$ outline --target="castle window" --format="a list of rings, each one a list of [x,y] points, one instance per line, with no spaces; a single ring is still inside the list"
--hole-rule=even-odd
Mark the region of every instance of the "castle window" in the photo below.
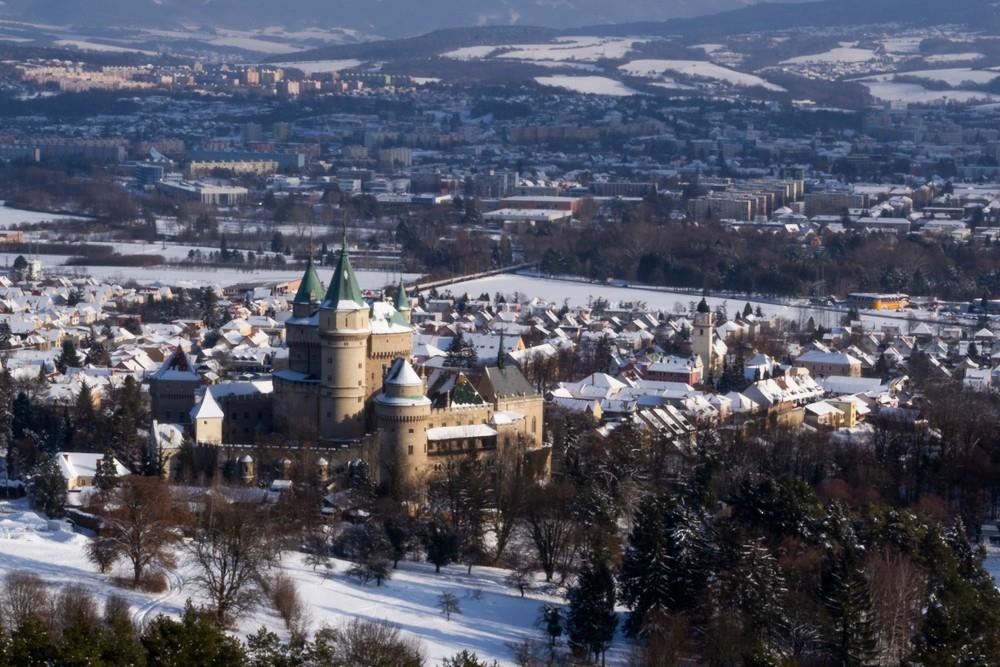
[[[408,445],[408,454],[412,456],[414,452],[413,447],[411,444],[409,447]]]
[[[412,428],[410,428],[409,431],[410,434],[413,434],[414,433],[414,429]]]

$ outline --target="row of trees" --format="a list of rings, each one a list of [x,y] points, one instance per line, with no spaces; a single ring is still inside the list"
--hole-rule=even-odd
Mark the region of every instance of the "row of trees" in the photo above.
[[[262,628],[243,642],[227,633],[212,614],[199,610],[188,601],[179,619],[159,615],[143,628],[135,624],[128,600],[118,595],[108,596],[102,605],[84,585],[72,583],[56,589],[49,586],[34,572],[12,571],[0,585],[0,612],[3,622],[0,632],[0,667],[28,667],[48,665],[86,665],[93,667],[183,666],[188,667],[422,667],[427,664],[420,644],[401,635],[396,628],[387,624],[354,620],[337,627],[323,627],[310,637],[301,633],[283,643],[277,634]],[[497,667],[465,651],[439,664],[443,667]]]
[[[961,244],[945,239],[923,239],[854,232],[821,234],[813,244],[803,244],[795,234],[746,234],[711,223],[693,224],[666,221],[655,201],[640,206],[619,212],[616,216],[585,228],[526,234],[521,239],[529,256],[541,262],[542,271],[555,274],[575,274],[598,280],[614,277],[651,284],[791,296],[866,291],[905,292],[917,295],[968,300],[1000,291],[1000,273],[996,269],[1000,246]]]

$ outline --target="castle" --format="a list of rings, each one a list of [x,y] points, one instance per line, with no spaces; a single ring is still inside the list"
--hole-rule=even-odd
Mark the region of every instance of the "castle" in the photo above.
[[[149,378],[153,417],[163,423],[184,419],[189,439],[201,445],[216,446],[227,458],[236,457],[243,477],[252,477],[247,466],[266,463],[246,460],[252,442],[311,443],[328,466],[330,452],[366,453],[379,480],[415,488],[459,459],[480,461],[488,465],[511,451],[530,458],[535,474],[548,474],[548,451],[542,447],[542,399],[516,367],[505,365],[502,351],[495,367],[435,370],[433,398],[428,396],[428,380],[410,364],[413,342],[410,301],[401,283],[393,302],[363,298],[345,244],[329,286],[325,290],[310,259],[292,304],[291,317],[285,322],[288,353],[288,367],[273,371],[269,378],[204,386],[185,355],[179,351]],[[281,445],[270,446],[271,455],[288,462]]]

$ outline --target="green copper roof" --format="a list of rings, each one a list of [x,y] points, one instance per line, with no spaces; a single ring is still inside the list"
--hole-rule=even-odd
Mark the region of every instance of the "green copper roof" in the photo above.
[[[365,303],[345,246],[341,251],[341,255],[322,305],[327,308],[338,309],[338,304],[345,301],[354,303],[357,307],[364,307]]]
[[[407,294],[404,282],[401,279],[395,296],[394,306],[397,311],[410,310],[411,308],[410,300]]]
[[[300,285],[294,299],[293,303],[311,303],[320,301],[323,298],[324,288],[310,257],[304,274],[301,280]]]

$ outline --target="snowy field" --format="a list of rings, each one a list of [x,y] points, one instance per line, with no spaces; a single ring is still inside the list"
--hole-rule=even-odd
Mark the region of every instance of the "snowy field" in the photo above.
[[[286,62],[278,63],[283,67],[294,68],[302,71],[307,74],[336,72],[357,67],[361,65],[362,61],[354,59],[344,59],[340,60],[311,61],[305,62]]]
[[[752,87],[759,86],[772,91],[781,92],[785,89],[762,78],[752,74],[741,72],[705,61],[661,59],[641,59],[631,61],[619,67],[621,71],[636,76],[655,78],[669,72],[718,81],[731,85],[741,87]]]
[[[524,45],[515,45],[512,49],[499,55],[499,58],[525,60],[578,61],[592,62],[604,59],[617,59],[624,58],[640,40],[633,38],[562,37],[552,44]]]
[[[71,47],[89,51],[111,53],[139,53],[145,55],[157,55],[156,53],[148,50],[118,46],[79,39],[61,39],[54,42],[57,46]]]
[[[985,54],[977,52],[967,52],[963,53],[958,53],[931,55],[924,58],[925,62],[938,64],[942,63],[965,62],[977,60],[985,58]]]
[[[544,86],[560,88],[578,93],[621,97],[640,94],[635,90],[614,79],[602,76],[588,76],[555,75],[551,76],[536,77],[535,81]]]
[[[636,44],[645,41],[637,38],[608,38],[577,36],[566,36],[549,43],[508,45],[481,45],[459,48],[440,54],[444,57],[459,60],[483,59],[491,57],[527,61],[537,61],[560,62],[573,61],[594,62],[604,59],[617,59],[624,58]]]
[[[226,286],[242,283],[260,283],[286,281],[301,278],[302,270],[243,271],[235,268],[209,268],[173,267],[166,265],[151,267],[63,266],[51,266],[44,257],[45,272],[66,275],[86,275],[101,281],[121,284],[132,280],[143,285],[163,285],[179,287]],[[398,282],[400,274],[386,271],[355,270],[359,284],[362,290],[377,289]],[[324,284],[328,284],[334,270],[331,266],[316,270]],[[420,276],[416,274],[401,274],[404,280],[411,281]],[[0,262],[5,258],[0,254]]]
[[[516,294],[523,298],[538,298],[560,306],[565,302],[571,307],[585,306],[600,297],[612,303],[644,303],[647,308],[669,313],[681,308],[687,309],[702,297],[699,291],[672,291],[668,288],[640,286],[616,287],[602,284],[545,278],[528,275],[502,274],[454,284],[437,291],[449,291],[456,296],[465,293],[477,296],[485,292],[492,295],[498,292],[510,297]],[[749,297],[738,296],[733,298],[707,297],[707,301],[712,308],[723,305],[731,316],[748,302],[755,308],[759,305],[764,314],[804,323],[812,316],[815,324],[828,327],[839,325],[843,313],[815,307],[803,302],[790,301],[786,304],[778,304]],[[906,314],[894,315],[872,311],[861,311],[862,320],[867,328],[878,328],[884,325],[907,327]],[[924,317],[934,317],[929,313],[920,313]]]
[[[889,81],[882,81],[862,80],[861,82],[873,97],[883,101],[904,104],[921,104],[938,103],[946,101],[963,104],[992,102],[1000,100],[997,96],[983,92],[967,90],[930,90],[921,85],[914,83],[900,83]]]
[[[940,69],[909,71],[903,71],[892,74],[879,75],[865,78],[861,82],[874,81],[889,81],[895,76],[903,76],[922,79],[929,81],[940,82],[953,86],[959,86],[967,82],[978,84],[987,84],[1000,77],[1000,73],[988,70],[978,70],[970,68],[946,68]]]
[[[23,210],[4,206],[4,202],[0,200],[0,229],[7,229],[18,225],[29,224],[29,225],[50,222],[58,220],[86,220],[87,218],[81,216],[65,215],[54,213],[39,212]]]
[[[542,637],[534,624],[542,604],[560,601],[532,590],[525,599],[504,583],[507,571],[475,566],[470,576],[462,566],[446,567],[437,575],[430,564],[404,562],[384,586],[364,585],[345,575],[349,563],[334,560],[332,572],[314,571],[304,564],[302,554],[286,554],[280,567],[293,579],[306,608],[312,631],[326,625],[335,626],[355,618],[372,621],[386,620],[421,642],[429,665],[468,648],[484,659],[499,661],[501,665],[514,665],[508,644]],[[85,556],[86,536],[65,531],[49,531],[45,519],[27,509],[26,501],[13,501],[0,516],[0,577],[13,570],[27,570],[38,573],[50,587],[78,582],[102,600],[115,593],[124,596],[132,606],[133,619],[145,624],[160,614],[179,616],[188,597],[198,604],[197,590],[190,584],[194,571],[182,556],[178,572],[168,574],[168,590],[156,596],[113,586],[108,575],[101,575]],[[250,616],[240,621],[238,631],[244,637],[264,625],[287,637],[279,617],[268,607],[260,607]],[[447,591],[458,597],[461,612],[447,622],[437,607],[437,597]],[[608,663],[618,663],[624,650],[620,637]]]

